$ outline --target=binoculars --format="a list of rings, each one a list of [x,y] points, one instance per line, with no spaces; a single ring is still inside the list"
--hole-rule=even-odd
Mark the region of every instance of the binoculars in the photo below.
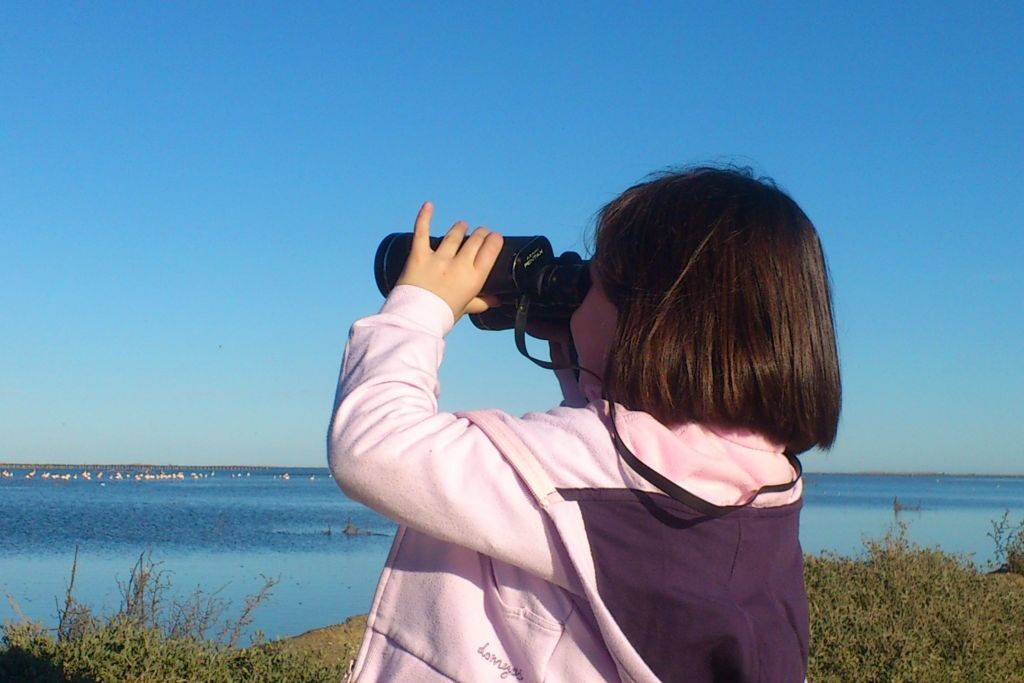
[[[568,323],[570,317],[583,300],[590,286],[589,262],[583,260],[577,253],[569,251],[556,257],[548,239],[542,236],[505,236],[501,251],[480,293],[495,296],[501,304],[482,313],[469,315],[476,328],[484,330],[503,330],[515,327],[517,310],[529,306],[530,318],[559,323]],[[375,280],[382,295],[387,296],[401,274],[411,249],[412,233],[393,233],[384,238],[378,247],[374,263]],[[434,237],[430,239],[431,249],[436,249],[442,238]]]

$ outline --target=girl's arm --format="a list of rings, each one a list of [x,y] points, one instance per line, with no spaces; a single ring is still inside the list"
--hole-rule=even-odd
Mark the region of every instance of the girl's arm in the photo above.
[[[439,384],[437,374],[442,358],[445,336],[454,322],[453,312],[443,299],[419,287],[406,285],[394,288],[379,314],[359,320],[353,325],[345,353],[328,439],[329,461],[333,476],[347,495],[386,516],[432,536],[467,547],[522,568],[539,577],[571,588],[546,516],[501,453],[478,427],[455,415],[438,411]]]
[[[430,248],[429,231],[433,207],[428,201],[417,214],[410,253],[403,271],[379,315],[360,320],[353,326],[343,364],[328,441],[329,461],[336,480],[348,495],[393,519],[435,537],[474,549],[570,588],[544,513],[499,451],[479,428],[452,414],[437,412],[438,372],[443,350],[443,337],[463,313],[483,312],[490,304],[478,296],[503,244],[501,236],[480,227],[466,239],[467,224],[456,222],[434,251]]]

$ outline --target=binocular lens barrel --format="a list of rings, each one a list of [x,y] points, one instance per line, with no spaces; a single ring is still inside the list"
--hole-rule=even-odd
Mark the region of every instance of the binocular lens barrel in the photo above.
[[[531,317],[557,322],[566,322],[582,301],[590,286],[589,263],[574,252],[566,252],[556,258],[548,239],[542,236],[506,236],[496,262],[480,293],[497,297],[502,304],[481,314],[471,315],[471,319],[478,328],[490,330],[508,329],[514,326],[515,302],[522,296],[529,297]],[[411,250],[412,233],[392,233],[383,239],[375,253],[374,274],[379,291],[385,296],[394,288]],[[432,236],[430,243],[434,250],[439,245],[441,238]]]

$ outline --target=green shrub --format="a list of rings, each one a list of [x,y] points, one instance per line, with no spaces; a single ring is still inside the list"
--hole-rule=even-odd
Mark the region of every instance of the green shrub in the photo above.
[[[811,613],[811,649],[808,679],[812,681],[1024,681],[1024,577],[1010,574],[982,575],[967,559],[908,543],[904,527],[899,526],[879,540],[866,541],[864,557],[850,558],[827,554],[806,557],[805,574]]]
[[[246,599],[239,617],[219,623],[229,603],[218,598],[218,590],[208,594],[199,589],[183,601],[167,598],[170,584],[159,565],[140,555],[126,582],[118,582],[122,602],[116,613],[103,618],[73,597],[77,565],[77,549],[63,606],[58,609],[59,622],[54,634],[24,617],[17,623],[6,622],[0,629],[0,681],[70,681],[80,683],[155,683],[189,681],[212,683],[247,681],[272,683],[338,681],[347,662],[325,656],[315,648],[287,648],[277,642],[264,643],[259,635],[254,646],[243,649],[236,647],[241,631],[251,623],[253,611],[268,598],[276,580],[268,578],[259,593]],[[218,635],[211,639],[206,636],[216,626]]]
[[[965,558],[909,543],[903,526],[898,526],[880,539],[866,541],[864,555],[853,559],[828,553],[804,558],[811,617],[809,680],[846,682],[1024,681],[1024,576],[1007,571],[984,575]],[[338,681],[357,647],[365,621],[356,617],[341,625],[312,631],[302,636],[241,649],[234,646],[241,624],[267,595],[272,582],[247,602],[240,619],[224,622],[213,642],[203,637],[227,607],[212,594],[196,592],[189,601],[165,604],[162,595],[166,586],[155,564],[140,561],[122,590],[122,607],[113,617],[99,618],[73,599],[74,568],[56,636],[29,620],[4,624],[0,641],[0,681],[71,681],[79,683],[199,681],[213,683],[236,681],[298,682]],[[1003,539],[1021,538],[1019,530]]]
[[[37,623],[23,622],[5,625],[0,654],[0,680],[49,682],[68,681],[107,683],[152,683],[187,681],[218,683],[249,681],[270,683],[337,682],[343,673],[341,665],[328,666],[315,654],[294,652],[275,647],[258,646],[245,649],[229,648],[187,638],[167,638],[160,629],[141,627],[127,618],[117,617],[108,622],[73,639],[57,641]]]
[[[1007,510],[1000,520],[992,521],[992,531],[988,535],[993,541],[995,545],[995,556],[994,563],[995,571],[1002,573],[1012,573],[1024,576],[1024,521],[1014,524],[1010,519],[1009,511]]]

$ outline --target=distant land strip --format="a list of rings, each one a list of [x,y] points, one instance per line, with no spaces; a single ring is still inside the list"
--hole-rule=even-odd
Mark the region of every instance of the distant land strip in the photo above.
[[[0,469],[90,469],[109,470],[122,469],[162,471],[175,470],[232,471],[256,471],[279,470],[319,472],[326,471],[328,467],[278,465],[212,465],[154,464],[135,463],[103,464],[88,463],[84,464],[75,463],[71,464],[51,463],[0,463]]]
[[[233,471],[257,471],[280,470],[322,472],[330,469],[325,466],[261,465],[216,465],[127,463],[109,464],[97,464],[25,463],[9,463],[0,462],[0,468],[8,469],[130,469],[143,471],[178,470]],[[877,471],[855,472],[820,472],[805,470],[804,475],[853,476],[954,477],[965,478],[1024,478],[1024,473],[967,473],[945,472],[895,472]]]

